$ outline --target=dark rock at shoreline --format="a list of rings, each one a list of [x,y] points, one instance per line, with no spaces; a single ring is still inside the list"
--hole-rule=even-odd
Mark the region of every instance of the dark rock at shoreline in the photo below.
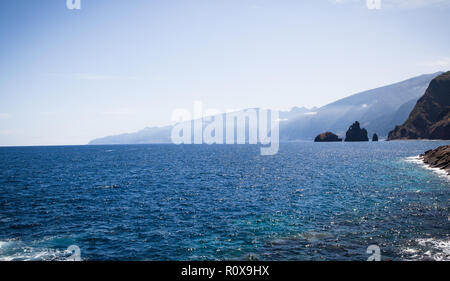
[[[357,121],[351,125],[346,133],[345,143],[346,142],[366,141],[369,141],[367,130],[363,128],[361,130],[360,125],[361,124]]]
[[[445,145],[447,146],[442,146],[435,149],[426,151],[424,154],[420,155],[423,159],[424,163],[429,165],[430,167],[443,169],[444,170],[450,175],[450,145]]]
[[[374,142],[378,142],[379,138],[378,140],[378,135],[376,134],[374,134],[372,138],[373,143]]]
[[[317,142],[341,142],[342,140],[342,139],[338,137],[338,136],[331,132],[327,132],[317,135],[314,141]]]
[[[396,126],[394,130],[389,133],[388,140],[409,139],[450,139],[450,71],[437,77],[431,81],[423,97],[419,99],[416,105],[410,114],[408,119],[402,126]]]

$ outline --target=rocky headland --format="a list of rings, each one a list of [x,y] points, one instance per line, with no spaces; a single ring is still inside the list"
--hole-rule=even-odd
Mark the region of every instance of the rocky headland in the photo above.
[[[420,98],[415,106],[406,122],[400,126],[396,126],[394,130],[389,133],[388,140],[411,139],[435,139],[450,140],[450,71],[449,71],[433,79],[430,83],[423,97]]]
[[[446,171],[449,176],[450,174],[450,145],[445,145],[447,146],[442,146],[435,149],[426,151],[424,154],[420,155],[424,163],[429,165],[430,167],[434,168],[438,168],[442,169]]]

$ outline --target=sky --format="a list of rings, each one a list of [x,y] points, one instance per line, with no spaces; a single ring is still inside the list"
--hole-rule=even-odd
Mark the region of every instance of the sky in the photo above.
[[[368,9],[365,0],[130,0],[81,0],[81,10],[67,10],[66,0],[0,0],[0,146],[39,145],[67,145],[86,144],[92,139],[109,135],[136,131],[147,127],[171,124],[172,111],[180,108],[192,111],[194,101],[202,101],[204,107],[217,109],[222,111],[252,107],[279,109],[289,109],[294,106],[321,106],[358,92],[401,81],[422,74],[450,70],[450,37],[447,30],[450,25],[450,0],[381,0],[381,9]]]

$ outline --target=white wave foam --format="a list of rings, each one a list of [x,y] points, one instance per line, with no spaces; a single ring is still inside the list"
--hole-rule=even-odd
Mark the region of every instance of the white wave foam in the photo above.
[[[30,247],[19,241],[12,241],[0,241],[0,261],[60,261],[69,260],[72,253],[70,251],[66,250],[50,249],[46,248]]]
[[[445,170],[438,168],[431,167],[427,164],[423,162],[423,157],[419,156],[412,156],[410,157],[406,157],[405,160],[407,162],[416,164],[420,166],[425,169],[432,171],[438,175],[440,177],[444,178],[449,181],[450,181],[450,176]]]
[[[417,239],[412,243],[417,245],[415,247],[411,247],[407,248],[402,251],[406,256],[407,260],[424,260],[446,261],[450,261],[450,240],[442,240],[431,238],[420,238],[422,239]]]

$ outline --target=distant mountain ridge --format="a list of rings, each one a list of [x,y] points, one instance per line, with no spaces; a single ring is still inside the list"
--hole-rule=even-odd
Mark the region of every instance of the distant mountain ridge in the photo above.
[[[396,126],[394,130],[389,133],[389,140],[404,139],[439,139],[450,140],[450,71],[437,77],[431,81],[427,90],[423,97],[419,99],[417,103],[404,124],[400,126]]]
[[[89,142],[89,145],[119,144],[148,144],[167,143],[171,143],[170,135],[172,126],[167,126],[163,127],[158,127],[144,128],[144,129],[134,133],[129,133],[116,135],[95,139]]]
[[[443,72],[438,73],[422,75],[397,83],[356,94],[329,104],[318,109],[315,115],[306,115],[282,124],[280,135],[283,140],[313,139],[319,132],[329,131],[334,132],[340,136],[344,136],[347,129],[355,120],[360,121],[361,125],[367,129],[370,134],[376,133],[382,137],[386,137],[388,133],[395,125],[403,123],[407,119],[409,114],[417,100],[423,95],[431,80]]]
[[[313,140],[316,135],[322,132],[331,131],[340,136],[344,136],[347,129],[355,120],[359,120],[362,126],[366,128],[370,134],[376,133],[381,137],[386,137],[388,133],[395,125],[402,124],[407,118],[419,98],[423,95],[431,80],[443,72],[422,75],[401,82],[356,94],[339,100],[319,108],[308,109],[303,107],[295,107],[288,111],[280,111],[280,141]],[[92,145],[111,144],[137,144],[170,143],[171,126],[146,128],[138,132],[105,137],[93,140],[88,143]]]
[[[101,138],[95,139],[89,142],[89,145],[95,145],[118,144],[146,144],[167,143],[171,143],[171,134],[172,126],[166,126],[162,127],[148,127],[141,130],[137,132],[114,135]],[[306,114],[317,108],[310,109],[303,107],[294,107],[290,110],[282,111],[279,112],[279,118],[282,120],[287,120],[294,119],[299,116]],[[258,110],[258,107],[253,109]]]

